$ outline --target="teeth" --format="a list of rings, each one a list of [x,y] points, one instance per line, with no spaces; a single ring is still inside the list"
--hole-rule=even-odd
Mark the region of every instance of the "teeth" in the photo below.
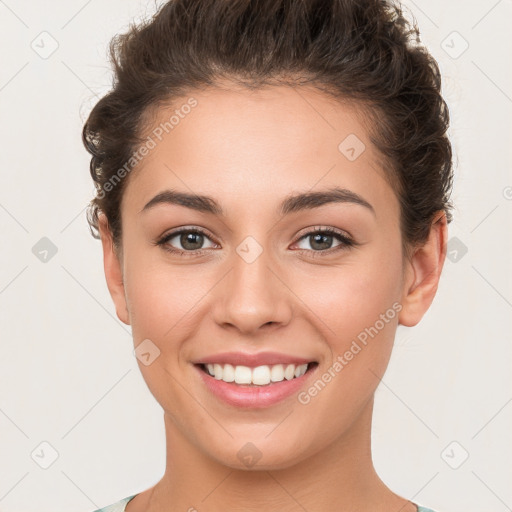
[[[235,369],[232,365],[228,364],[225,364],[223,368],[222,376],[222,380],[229,383],[230,382],[234,382],[235,380]]]
[[[269,366],[260,366],[252,369],[252,383],[256,385],[265,385],[269,384],[271,380],[270,377],[270,370]]]
[[[284,377],[288,380],[291,380],[294,376],[295,370],[295,366],[291,364],[289,364],[285,369],[284,373]]]
[[[217,380],[222,380],[229,383],[235,382],[237,384],[251,384],[261,386],[268,385],[272,382],[279,382],[299,377],[305,374],[308,368],[308,364],[298,365],[291,364],[285,365],[281,364],[269,366],[264,365],[253,368],[239,365],[234,367],[230,364],[221,365],[217,364],[209,364],[205,365],[207,372]]]
[[[214,375],[217,380],[223,379],[222,378],[223,374],[223,370],[222,366],[218,364],[214,364]]]
[[[235,382],[238,384],[251,384],[251,380],[252,376],[250,367],[240,366],[236,366],[235,369]]]
[[[272,382],[278,382],[283,380],[284,378],[284,369],[283,364],[273,365],[270,371],[270,377]]]

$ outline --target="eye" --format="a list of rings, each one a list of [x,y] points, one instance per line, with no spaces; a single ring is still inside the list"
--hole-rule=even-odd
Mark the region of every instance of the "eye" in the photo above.
[[[326,228],[320,228],[309,232],[302,236],[297,243],[301,243],[305,245],[310,245],[311,249],[299,247],[300,251],[305,250],[313,256],[329,254],[341,250],[357,245],[350,237],[342,232],[338,231],[333,228],[328,227]],[[333,247],[332,244],[336,239],[339,243]]]
[[[171,253],[186,254],[190,253],[190,254],[194,255],[202,252],[204,248],[203,245],[207,239],[212,244],[207,247],[214,247],[217,245],[211,241],[204,231],[196,227],[193,228],[181,228],[165,235],[155,243],[160,246]],[[181,245],[178,248],[174,247],[175,244]]]
[[[218,247],[202,229],[196,227],[192,228],[184,227],[166,234],[154,243],[168,252],[184,256],[196,256],[206,253],[205,249]],[[329,227],[312,230],[301,237],[296,244],[310,245],[311,249],[302,247],[299,247],[298,251],[305,252],[314,257],[328,255],[340,250],[347,249],[358,244],[347,235],[342,232]],[[209,241],[210,245],[204,247],[205,241]],[[338,244],[333,247],[333,241],[338,241]]]

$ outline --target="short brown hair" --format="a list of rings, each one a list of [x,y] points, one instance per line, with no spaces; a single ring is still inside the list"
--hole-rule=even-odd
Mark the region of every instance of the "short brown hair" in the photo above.
[[[114,186],[104,187],[128,161],[140,142],[145,114],[152,108],[194,89],[216,85],[216,81],[225,80],[254,89],[266,85],[311,85],[328,94],[361,104],[369,114],[373,128],[370,138],[390,165],[385,170],[396,189],[401,208],[401,231],[404,242],[414,245],[425,241],[436,212],[443,211],[451,222],[452,152],[446,133],[449,121],[448,108],[441,95],[441,78],[437,63],[419,41],[419,28],[405,20],[400,3],[380,0],[170,0],[150,19],[113,38],[110,44],[110,56],[114,69],[114,88],[96,104],[83,127],[82,141],[91,155],[90,170],[98,194],[89,204],[87,216],[93,236],[98,237],[98,212],[105,212],[115,246],[121,243],[120,205],[126,177]]]

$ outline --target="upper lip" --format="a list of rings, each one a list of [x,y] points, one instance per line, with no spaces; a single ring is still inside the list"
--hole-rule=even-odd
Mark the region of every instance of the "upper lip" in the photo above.
[[[313,360],[286,354],[273,352],[261,352],[252,354],[241,352],[227,352],[209,355],[192,362],[195,364],[230,364],[234,366],[241,365],[239,366],[256,367],[264,365],[291,364],[299,365],[313,362]]]

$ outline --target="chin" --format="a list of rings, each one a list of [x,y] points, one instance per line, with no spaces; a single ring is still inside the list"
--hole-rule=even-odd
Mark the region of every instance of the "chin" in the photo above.
[[[215,446],[209,445],[205,451],[220,464],[232,469],[250,471],[278,470],[289,468],[308,457],[308,453],[304,450],[305,444],[302,438],[293,439],[285,429],[283,434],[279,436],[272,434],[268,435],[268,431],[259,435],[236,436],[227,443],[220,443]]]

